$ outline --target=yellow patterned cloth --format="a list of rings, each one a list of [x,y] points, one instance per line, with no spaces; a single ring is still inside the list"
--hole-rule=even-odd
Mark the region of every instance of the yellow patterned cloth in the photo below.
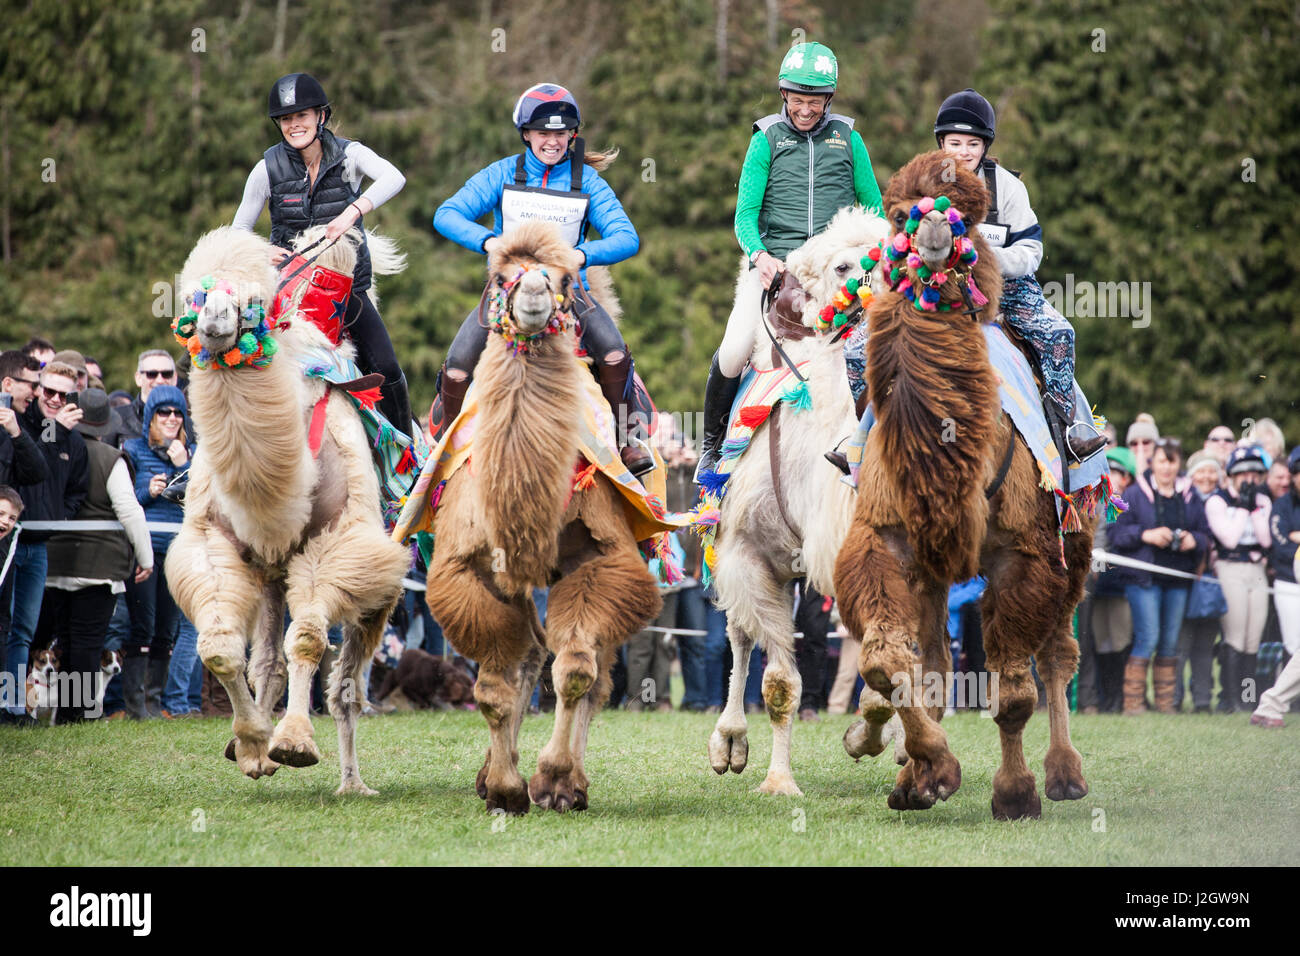
[[[662,460],[654,448],[655,468],[639,480],[623,465],[614,436],[614,417],[594,378],[583,374],[585,390],[577,451],[589,466],[584,469],[575,454],[575,492],[588,485],[593,464],[622,492],[624,508],[635,538],[640,542],[654,539],[690,524],[690,516],[666,511],[666,473]],[[471,458],[477,415],[476,386],[471,386],[459,415],[432,450],[397,520],[391,537],[403,543],[418,532],[431,532],[441,485]]]

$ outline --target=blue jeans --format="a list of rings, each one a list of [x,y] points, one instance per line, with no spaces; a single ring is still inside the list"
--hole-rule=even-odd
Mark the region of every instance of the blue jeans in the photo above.
[[[6,644],[5,671],[11,677],[5,683],[16,691],[16,699],[2,701],[14,715],[24,713],[25,680],[30,648],[41,610],[47,570],[47,556],[44,542],[26,543],[20,537],[10,571],[13,581],[12,621]]]
[[[179,625],[162,700],[162,706],[173,715],[182,714],[198,707],[191,707],[193,676],[195,672],[195,662],[199,660],[197,649],[197,632],[193,625],[183,613],[178,612]]]
[[[707,658],[709,650],[707,636],[678,635],[677,643],[684,684],[684,692],[681,704],[681,709],[701,711],[709,706],[709,694]],[[676,626],[684,629],[705,631],[707,627],[706,603],[699,585],[681,589],[678,595],[678,607]]]
[[[744,704],[763,707],[764,703],[762,692],[763,666],[763,659],[761,651],[756,642],[751,654],[744,696]]]
[[[1125,590],[1132,614],[1134,640],[1130,657],[1148,659],[1154,656],[1171,657],[1177,653],[1178,640],[1190,589],[1183,587],[1152,584],[1148,585],[1128,585]]]
[[[725,703],[727,688],[727,676],[725,663],[728,640],[726,633],[726,616],[709,602],[705,600],[705,610],[707,637],[703,639],[705,651],[704,658],[706,682],[706,694],[707,706],[721,708]]]

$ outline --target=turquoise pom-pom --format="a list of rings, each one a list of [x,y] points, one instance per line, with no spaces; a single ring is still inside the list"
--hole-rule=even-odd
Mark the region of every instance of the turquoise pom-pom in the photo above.
[[[946,196],[940,196],[934,200],[934,208],[942,212],[946,211],[950,207],[951,203],[950,199]]]
[[[858,278],[850,278],[845,282],[845,287],[849,295],[853,295],[857,293],[860,284]]]
[[[278,350],[278,346],[274,338],[268,337],[262,340],[260,344],[265,357],[269,358],[276,354]]]
[[[215,279],[210,275],[205,275],[200,280],[200,285],[203,290],[207,291],[212,289],[215,284]]]
[[[250,355],[257,351],[258,345],[257,338],[250,332],[240,336],[237,344],[240,352],[245,355]]]
[[[910,235],[916,232],[920,220],[909,218],[904,228],[905,233]]]

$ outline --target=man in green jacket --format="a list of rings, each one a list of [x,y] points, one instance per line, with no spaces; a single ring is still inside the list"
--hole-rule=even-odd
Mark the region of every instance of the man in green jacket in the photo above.
[[[867,149],[851,118],[828,111],[836,87],[837,65],[833,51],[818,42],[793,45],[782,62],[778,85],[784,105],[782,111],[757,120],[742,169],[735,218],[735,233],[749,265],[738,281],[736,298],[721,345],[712,360],[705,396],[705,431],[697,476],[714,469],[741,374],[754,348],[762,291],[784,267],[784,256],[824,229],[839,209],[857,202],[883,216],[881,197]]]

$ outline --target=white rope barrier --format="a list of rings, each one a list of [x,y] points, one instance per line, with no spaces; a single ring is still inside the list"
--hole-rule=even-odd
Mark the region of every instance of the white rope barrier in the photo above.
[[[1100,563],[1104,565],[1112,565],[1146,571],[1156,574],[1190,580],[1197,580],[1198,576],[1194,574],[1160,566],[1125,556],[1114,554],[1095,547],[1092,553],[1094,568]],[[1206,572],[1213,580],[1218,579],[1208,567]],[[1274,589],[1265,587],[1264,591],[1270,594],[1274,593]],[[1248,588],[1248,591],[1260,590],[1257,588]]]

